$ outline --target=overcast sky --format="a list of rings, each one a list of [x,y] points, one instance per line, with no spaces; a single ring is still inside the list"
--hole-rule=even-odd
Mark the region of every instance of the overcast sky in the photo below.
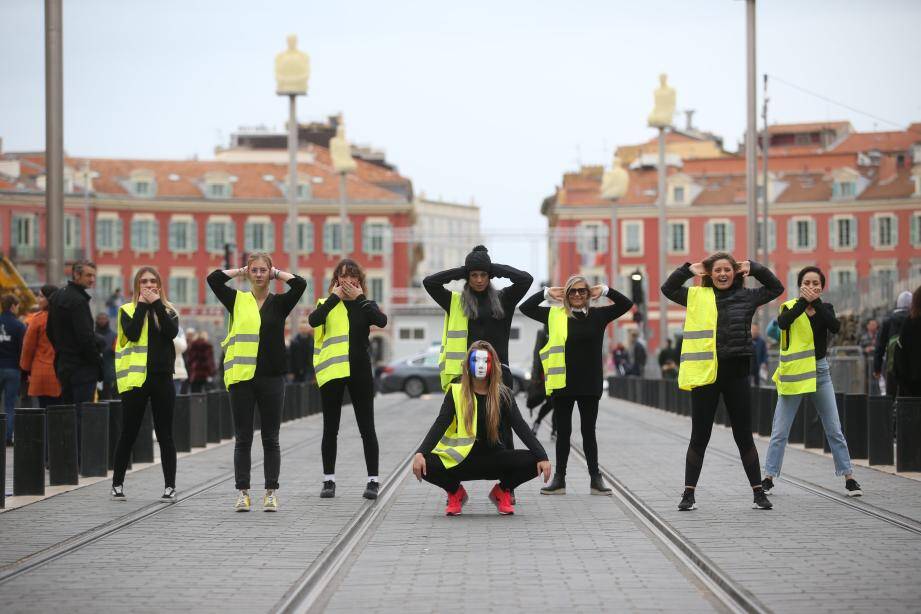
[[[567,172],[582,163],[608,163],[614,146],[644,141],[654,134],[645,124],[659,72],[666,72],[677,91],[678,109],[696,108],[695,126],[718,133],[733,150],[745,128],[745,3],[738,0],[556,1],[489,1],[441,2],[429,0],[310,2],[302,0],[255,2],[247,0],[64,0],[65,147],[69,155],[180,159],[196,156],[208,159],[239,125],[284,127],[286,103],[274,94],[273,57],[285,47],[285,35],[295,32],[312,62],[309,97],[299,99],[299,120],[314,120],[343,111],[351,141],[383,148],[402,173],[429,196],[481,204],[484,230],[515,230],[533,238],[547,226],[538,206]],[[921,54],[921,3],[913,0],[833,1],[769,0],[758,6],[758,70],[901,126],[921,119],[921,83],[915,69]],[[38,150],[44,147],[43,4],[42,0],[1,0],[0,11],[0,129],[4,150]],[[861,131],[894,127],[774,82],[769,112],[772,123],[848,119]],[[529,269],[544,266],[544,255],[526,255],[531,244],[495,238],[488,243],[495,258]]]

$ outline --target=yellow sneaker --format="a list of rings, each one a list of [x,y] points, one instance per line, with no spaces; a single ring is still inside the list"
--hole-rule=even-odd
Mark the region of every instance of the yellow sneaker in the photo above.
[[[278,509],[278,500],[274,490],[267,490],[264,496],[263,503],[263,510],[266,512],[276,512]]]
[[[250,511],[251,507],[251,500],[248,491],[244,490],[240,490],[234,508],[238,512],[246,512]]]

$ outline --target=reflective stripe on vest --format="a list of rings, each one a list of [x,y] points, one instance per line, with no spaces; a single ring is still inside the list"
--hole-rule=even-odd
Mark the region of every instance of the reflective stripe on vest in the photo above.
[[[322,325],[315,327],[313,364],[318,385],[322,387],[326,383],[331,380],[345,378],[350,376],[349,354],[349,325],[348,314],[345,306],[341,300],[328,313],[325,321]],[[324,303],[326,299],[320,299],[316,302],[318,307]]]
[[[130,318],[134,315],[136,308],[136,303],[125,303],[120,307],[117,319],[117,334],[115,350],[115,365],[117,389],[119,393],[142,386],[146,380],[148,349],[148,318],[145,317],[140,336],[137,342],[132,342],[127,339],[122,328],[122,311]]]
[[[561,389],[566,386],[565,345],[568,334],[568,317],[566,311],[563,307],[552,306],[548,315],[548,342],[540,349],[539,354],[544,374],[546,395],[550,395],[553,390]]]
[[[261,317],[256,299],[251,292],[236,291],[233,312],[229,322],[228,333],[221,344],[224,351],[224,382],[226,386],[252,379],[255,374],[259,342],[259,333],[261,325]]]
[[[781,329],[780,349],[779,362],[772,379],[775,383],[779,395],[794,395],[816,392],[816,366],[814,338],[808,316],[805,312],[795,319],[788,330]],[[799,299],[791,299],[781,305],[780,312],[793,307]]]
[[[463,461],[468,455],[476,440],[477,418],[477,411],[475,403],[473,408],[472,431],[468,432],[466,428],[463,409],[467,403],[462,394],[462,387],[460,383],[449,384],[449,389],[453,399],[455,410],[454,418],[443,436],[432,451],[439,458],[446,469],[450,469]]]
[[[689,288],[681,351],[679,371],[679,387],[684,390],[688,390],[715,382],[717,373],[716,341],[717,311],[714,290],[710,287],[697,286]]]
[[[452,291],[450,310],[444,316],[443,333],[439,357],[439,366],[440,382],[443,390],[447,391],[452,381],[463,373],[463,362],[466,357],[467,351],[468,320],[463,311],[461,293]]]

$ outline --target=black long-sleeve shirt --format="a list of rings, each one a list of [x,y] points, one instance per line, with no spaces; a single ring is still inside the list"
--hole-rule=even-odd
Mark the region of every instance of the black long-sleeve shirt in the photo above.
[[[308,316],[308,323],[315,328],[324,324],[329,313],[335,306],[342,302],[346,309],[349,322],[349,353],[350,373],[355,376],[360,372],[370,372],[371,367],[369,331],[372,325],[382,328],[386,326],[388,319],[375,302],[366,298],[363,294],[352,300],[341,300],[336,294],[332,294]]]
[[[287,356],[284,337],[285,320],[297,303],[306,288],[306,280],[296,275],[286,282],[290,289],[282,294],[269,293],[259,311],[261,319],[255,376],[273,376],[284,375],[287,370]],[[208,284],[217,297],[229,312],[233,313],[236,294],[236,290],[225,285],[231,278],[220,270],[214,270],[207,278]]]
[[[478,317],[468,320],[468,345],[477,340],[484,340],[490,343],[496,351],[500,360],[504,365],[508,365],[508,347],[511,323],[517,303],[524,297],[534,278],[528,273],[507,265],[492,263],[489,272],[492,277],[509,278],[513,284],[498,291],[498,296],[504,312],[503,319],[494,319],[486,290],[482,292],[471,291],[478,301]],[[449,312],[451,303],[451,291],[443,286],[454,280],[466,280],[468,276],[467,267],[458,267],[428,276],[423,281],[423,285],[428,293],[444,311]]]
[[[723,358],[744,356],[751,357],[753,350],[750,330],[753,316],[759,306],[766,304],[783,293],[785,287],[770,270],[754,261],[750,261],[750,275],[763,285],[757,288],[747,288],[743,287],[744,277],[737,273],[731,287],[724,290],[713,288],[716,302],[717,316],[716,346],[718,359]],[[690,269],[690,263],[686,263],[670,274],[661,288],[666,297],[678,304],[687,307],[688,288],[682,285],[694,276]]]
[[[606,295],[612,301],[611,305],[600,307],[589,307],[587,313],[580,311],[573,311],[573,317],[568,319],[567,338],[565,344],[566,386],[553,392],[554,395],[565,396],[588,395],[600,396],[603,388],[603,349],[604,331],[608,324],[630,310],[633,305],[632,300],[610,287]],[[523,314],[546,325],[551,307],[541,307],[540,303],[544,300],[544,290],[540,290],[528,298],[519,308]]]
[[[811,304],[815,310],[814,316],[807,315],[813,334],[815,350],[815,356],[817,360],[825,357],[827,352],[827,339],[828,333],[835,334],[840,330],[840,323],[835,314],[833,305],[817,299]],[[792,307],[781,311],[777,318],[778,326],[784,330],[789,330],[794,320],[804,313],[809,303],[801,296]]]
[[[477,411],[476,438],[476,445],[491,450],[497,450],[504,449],[501,433],[510,426],[526,446],[540,461],[549,459],[546,452],[522,417],[516,402],[513,398],[510,404],[501,401],[500,412],[499,436],[496,444],[491,444],[488,440],[487,434],[485,405],[486,399],[485,395],[476,394]],[[447,430],[456,414],[453,393],[450,389],[446,394],[442,407],[434,423],[416,452],[424,454],[430,453]]]
[[[138,302],[133,316],[128,316],[126,312],[119,310],[122,332],[129,341],[136,342],[140,339],[145,319],[147,320],[148,327],[147,372],[152,373],[158,373],[173,374],[175,365],[175,350],[173,339],[178,335],[178,314],[168,312],[165,306],[161,300],[157,300],[153,303]]]

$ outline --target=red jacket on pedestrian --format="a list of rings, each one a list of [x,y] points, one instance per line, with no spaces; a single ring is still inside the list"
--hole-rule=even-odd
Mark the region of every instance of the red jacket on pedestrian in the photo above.
[[[48,315],[48,311],[40,311],[31,318],[24,337],[22,350],[20,358],[20,368],[24,371],[30,372],[28,395],[36,397],[40,396],[57,397],[61,396],[61,388],[54,369],[55,352],[46,332]]]

